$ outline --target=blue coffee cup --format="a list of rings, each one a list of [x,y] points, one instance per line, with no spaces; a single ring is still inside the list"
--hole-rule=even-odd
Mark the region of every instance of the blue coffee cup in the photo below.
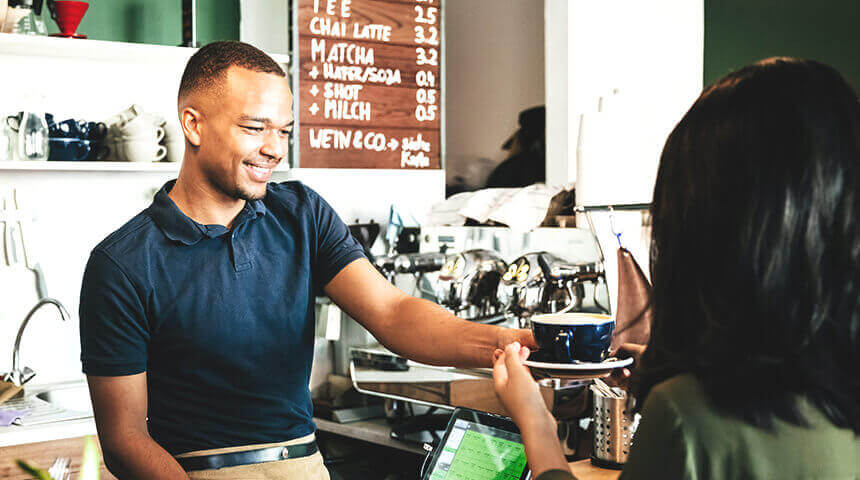
[[[599,363],[607,358],[615,323],[613,319],[608,315],[575,312],[537,315],[530,318],[531,326],[536,341],[545,358],[549,358],[554,363],[562,363],[567,364],[584,362]]]
[[[55,123],[52,129],[49,125],[51,136],[57,138],[69,138],[86,139],[82,136],[80,122],[70,118],[70,119]]]
[[[72,138],[50,138],[49,143],[50,147],[48,161],[80,161],[86,159],[90,154],[92,149],[89,141]]]
[[[107,125],[101,122],[82,122],[79,123],[79,129],[82,137],[80,138],[99,143],[103,142],[107,134]]]

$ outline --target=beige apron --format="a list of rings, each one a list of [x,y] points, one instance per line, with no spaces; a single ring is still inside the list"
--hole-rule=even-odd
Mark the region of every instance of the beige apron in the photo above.
[[[317,452],[309,456],[300,458],[221,468],[216,470],[202,470],[187,472],[191,480],[224,480],[228,479],[233,480],[330,480],[329,474],[323,463],[321,453]],[[195,451],[177,455],[178,458],[228,453],[271,447],[306,443],[315,440],[315,436],[312,434],[307,436],[285,442],[244,446]]]

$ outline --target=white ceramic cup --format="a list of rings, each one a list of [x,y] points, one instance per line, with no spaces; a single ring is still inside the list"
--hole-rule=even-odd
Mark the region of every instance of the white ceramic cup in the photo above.
[[[163,127],[155,125],[142,116],[139,116],[122,126],[118,126],[116,130],[117,135],[124,137],[135,137],[149,135],[155,133],[158,137],[160,141],[164,136],[165,132]]]
[[[142,107],[136,103],[108,118],[105,122],[108,126],[121,126],[140,115],[143,111]]]
[[[117,156],[129,162],[158,162],[165,158],[167,154],[167,147],[163,146],[151,141],[119,141],[116,145],[118,154]]]
[[[164,143],[166,144],[180,142],[184,143],[185,138],[184,133],[179,125],[174,123],[170,123],[163,126],[165,132],[165,136]]]
[[[184,140],[180,141],[166,142],[167,154],[165,160],[168,162],[172,162],[177,163],[182,161],[184,157],[185,145]]]
[[[140,116],[145,120],[155,126],[160,127],[165,127],[167,123],[165,119],[161,115],[149,113],[142,113]]]

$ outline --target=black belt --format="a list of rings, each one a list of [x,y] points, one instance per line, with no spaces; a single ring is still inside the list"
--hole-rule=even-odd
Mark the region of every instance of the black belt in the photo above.
[[[175,458],[181,467],[187,471],[210,470],[228,467],[252,464],[307,457],[317,452],[318,448],[315,441],[308,442],[310,443],[273,447],[229,453]]]

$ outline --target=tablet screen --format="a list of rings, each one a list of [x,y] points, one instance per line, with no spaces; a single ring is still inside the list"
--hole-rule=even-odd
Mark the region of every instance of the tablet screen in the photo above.
[[[528,473],[524,448],[519,434],[461,419],[456,419],[451,427],[447,438],[428,478],[434,480],[519,480],[527,478]]]

